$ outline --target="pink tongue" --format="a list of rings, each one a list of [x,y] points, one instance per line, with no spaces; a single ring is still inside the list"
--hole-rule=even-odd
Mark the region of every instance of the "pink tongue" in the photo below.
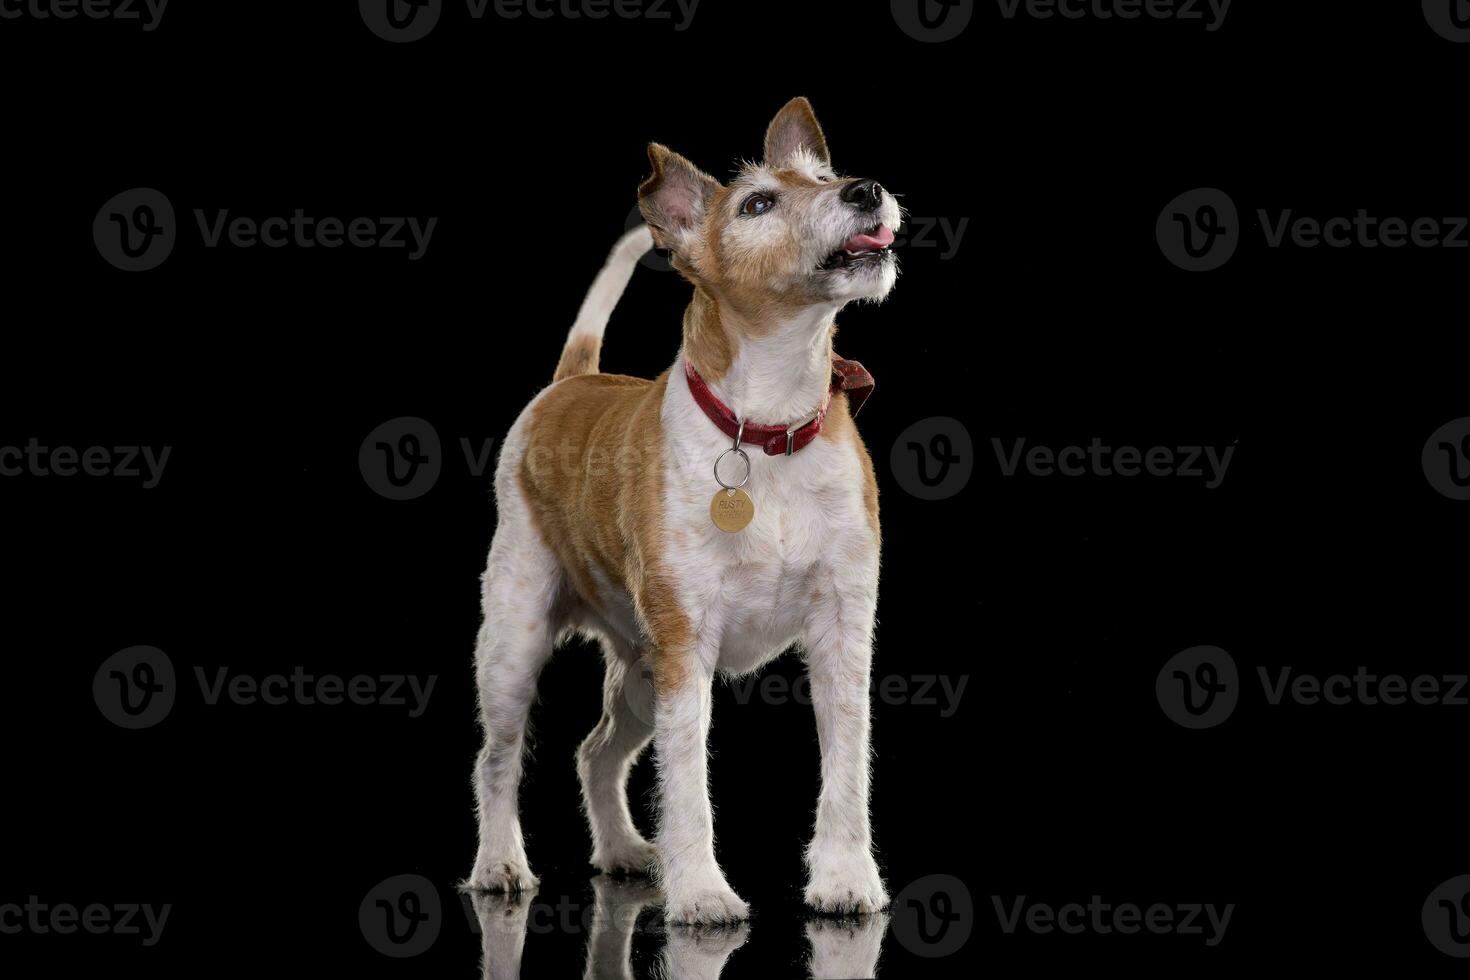
[[[892,244],[895,239],[895,233],[885,225],[880,225],[875,235],[859,234],[850,239],[843,245],[843,250],[851,252],[860,252],[875,251],[887,247]]]

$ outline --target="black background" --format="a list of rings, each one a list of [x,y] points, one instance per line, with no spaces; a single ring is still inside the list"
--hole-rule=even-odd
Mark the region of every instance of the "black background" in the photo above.
[[[1254,671],[1462,673],[1466,505],[1435,493],[1419,462],[1428,435],[1466,409],[1462,250],[1266,248],[1255,211],[1406,217],[1466,215],[1462,89],[1470,51],[1431,32],[1418,5],[1236,2],[1218,32],[1196,22],[1005,19],[987,2],[958,40],[925,45],[902,32],[885,3],[703,2],[686,32],[665,21],[470,20],[455,2],[428,39],[394,46],[370,34],[353,3],[266,5],[173,1],[156,32],[110,21],[0,20],[0,72],[6,104],[6,348],[0,445],[172,446],[162,483],[30,475],[0,479],[7,578],[6,847],[0,901],[173,903],[157,946],[120,936],[0,935],[0,956],[38,972],[104,964],[157,974],[343,969],[386,975],[473,975],[480,953],[453,889],[475,859],[470,767],[478,746],[471,665],[482,568],[494,521],[488,478],[466,468],[459,441],[497,439],[551,372],[583,291],[631,213],[649,139],[665,142],[719,176],[758,150],[766,121],[792,95],[813,99],[841,172],[879,177],[917,218],[970,219],[955,252],[910,243],[892,300],[843,313],[839,349],[879,378],[859,425],[879,468],[885,548],[877,674],[969,678],[957,713],[915,704],[875,704],[874,828],[891,893],[939,872],[966,882],[973,935],[958,955],[928,960],[889,935],[882,976],[949,976],[980,965],[1099,962],[1211,972],[1267,963],[1453,968],[1420,928],[1420,905],[1441,881],[1470,870],[1460,835],[1465,707],[1267,706]],[[721,864],[757,914],[724,976],[804,976],[801,849],[810,831],[818,756],[808,707],[737,701],[723,686],[716,696],[712,782]],[[590,649],[570,648],[544,672],[521,814],[543,901],[584,901],[591,871],[571,754],[598,716],[600,666]],[[315,215],[439,217],[427,256],[411,263],[402,251],[203,248],[191,211],[287,216],[298,206]],[[393,707],[204,705],[191,672],[227,665],[234,671],[436,675],[428,712],[416,719]],[[1084,446],[1094,435],[1115,446],[1237,446],[1226,479],[1001,476],[990,440]],[[1198,936],[1004,934],[991,902],[1235,903],[1230,929],[1217,947]],[[671,273],[640,270],[609,327],[602,369],[651,377],[674,360],[688,288]],[[447,908],[440,940],[423,956],[398,962],[374,953],[358,931],[357,904],[379,880],[407,872],[435,881]],[[167,651],[184,683],[170,717],[140,733],[111,726],[92,702],[92,675],[113,652],[142,643]],[[127,275],[100,258],[89,229],[104,201],[134,186],[161,189],[179,212],[179,245],[158,270]],[[1222,270],[1186,274],[1163,258],[1153,228],[1166,202],[1192,187],[1221,187],[1239,207],[1244,241]],[[1199,643],[1224,647],[1242,668],[1242,705],[1218,728],[1189,732],[1164,717],[1153,688],[1164,661]],[[396,503],[373,492],[358,469],[358,446],[377,425],[403,415],[427,419],[444,442],[444,474],[425,496]],[[919,501],[899,484],[889,453],[909,425],[942,415],[959,419],[973,440],[974,478],[949,500]],[[586,936],[552,929],[527,938],[526,976],[578,976]],[[653,779],[645,760],[631,787],[645,829]],[[635,944],[640,971],[658,954],[656,933]],[[767,670],[794,680],[801,667],[786,657]]]

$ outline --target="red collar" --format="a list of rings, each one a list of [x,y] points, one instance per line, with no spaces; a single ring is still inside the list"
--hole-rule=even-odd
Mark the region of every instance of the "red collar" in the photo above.
[[[738,433],[742,443],[762,446],[767,455],[790,455],[811,442],[821,431],[833,394],[839,391],[847,392],[854,417],[876,386],[873,377],[859,362],[841,359],[832,355],[832,379],[824,404],[814,418],[796,427],[765,425],[747,421],[742,430],[736,414],[716,396],[686,358],[686,376],[689,388],[696,402],[704,412],[726,436],[735,439]]]

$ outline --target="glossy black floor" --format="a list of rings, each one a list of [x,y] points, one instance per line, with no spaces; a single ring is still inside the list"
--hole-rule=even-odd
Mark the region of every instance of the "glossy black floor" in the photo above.
[[[597,1],[559,0],[546,19],[447,2],[428,37],[385,41],[355,3],[169,3],[159,22],[37,16],[30,1],[0,0],[6,182],[0,363],[0,638],[5,844],[0,862],[0,970],[6,975],[321,975],[580,977],[930,977],[1106,967],[1149,976],[1231,976],[1262,967],[1449,975],[1464,954],[1463,701],[1470,397],[1464,317],[1466,132],[1459,99],[1470,58],[1449,4],[1260,3],[1192,4],[1203,18],[1097,16],[1128,5],[975,3],[959,36],[933,43],[914,3],[712,1],[634,5],[640,16],[571,17]],[[857,424],[875,459],[883,509],[884,565],[875,656],[873,829],[893,904],[886,919],[822,921],[801,904],[819,770],[815,731],[795,657],[715,691],[711,773],[719,862],[755,914],[740,931],[669,932],[646,885],[595,879],[572,758],[601,704],[596,652],[573,645],[543,675],[521,810],[538,890],[515,901],[459,893],[476,854],[471,769],[478,745],[472,656],[484,559],[495,521],[486,463],[523,405],[548,379],[584,288],[631,216],[649,140],[661,140],[717,174],[756,152],[769,116],[797,93],[813,99],[841,171],[880,178],[911,212],[891,301],[842,313],[838,347],[879,381]],[[636,275],[607,333],[603,369],[651,377],[673,362],[688,286],[653,261]],[[208,244],[219,216],[290,219],[298,209],[313,217],[438,220],[416,249]],[[124,272],[93,227],[115,196],[146,187],[172,202],[179,239],[156,269]],[[439,441],[437,482],[399,500],[363,460],[380,426],[411,417]],[[118,676],[163,685],[173,672],[166,712],[142,724],[116,700]],[[631,777],[635,819],[652,832],[654,767],[645,757]],[[1170,475],[1117,473],[1121,450],[1165,453]],[[332,693],[363,677],[363,704]]]

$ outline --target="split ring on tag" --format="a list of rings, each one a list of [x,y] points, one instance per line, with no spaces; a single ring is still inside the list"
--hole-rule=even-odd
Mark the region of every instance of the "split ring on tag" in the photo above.
[[[751,463],[749,457],[743,450],[737,448],[724,451],[717,459],[714,466],[714,473],[716,481],[721,487],[728,491],[739,490],[744,487],[750,478],[751,470]],[[745,465],[744,475],[738,483],[731,484],[723,480],[720,474],[720,465],[726,457],[733,454],[740,458]]]
[[[716,459],[714,466],[714,478],[721,488],[711,501],[710,516],[716,527],[727,533],[735,533],[745,528],[754,517],[754,504],[750,497],[742,488],[748,483],[753,468],[748,456],[740,446],[744,425],[741,420],[732,448],[725,451]],[[741,480],[735,484],[726,483],[720,474],[720,464],[726,457],[733,454],[745,463],[745,470]]]

